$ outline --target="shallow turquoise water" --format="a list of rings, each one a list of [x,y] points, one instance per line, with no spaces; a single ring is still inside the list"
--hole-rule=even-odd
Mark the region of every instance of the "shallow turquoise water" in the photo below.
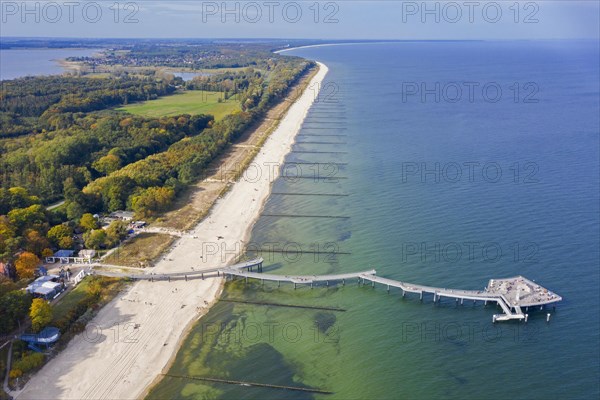
[[[167,378],[151,393],[151,398],[304,398],[351,399],[380,398],[596,398],[599,391],[599,142],[598,42],[429,42],[326,47],[295,50],[293,54],[325,62],[330,70],[320,100],[313,107],[286,162],[300,163],[274,184],[274,193],[350,194],[346,196],[271,195],[263,213],[342,216],[349,219],[261,217],[254,228],[251,241],[264,249],[277,248],[319,250],[327,254],[263,252],[266,271],[283,274],[311,274],[375,269],[382,276],[444,287],[483,288],[489,278],[524,275],[559,293],[565,299],[557,308],[531,313],[529,323],[490,323],[495,307],[470,304],[459,306],[447,299],[435,307],[427,297],[422,304],[417,298],[349,282],[344,286],[308,288],[237,282],[228,285],[222,299],[192,331],[170,372],[174,375],[200,376],[328,390],[332,395]],[[475,89],[473,101],[464,97],[455,103],[454,83],[502,88],[500,99]],[[341,179],[293,179],[299,166],[304,176],[314,176],[316,163],[336,163],[335,169],[320,169],[318,174]],[[307,309],[239,303],[232,300],[340,308],[344,311]],[[416,88],[435,88],[436,81],[444,91],[436,102],[435,90],[426,96],[408,94]],[[546,311],[553,313],[549,325],[545,321]]]

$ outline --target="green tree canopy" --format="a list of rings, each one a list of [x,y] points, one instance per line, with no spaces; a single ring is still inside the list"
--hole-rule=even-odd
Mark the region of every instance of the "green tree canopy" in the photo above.
[[[98,228],[98,222],[91,213],[86,213],[84,214],[83,214],[79,222],[79,224],[85,231],[89,231]]]
[[[60,240],[66,237],[70,238],[73,234],[73,229],[65,224],[61,224],[53,227],[48,231],[47,236],[50,241],[56,246],[60,246],[59,245]]]
[[[128,224],[122,221],[113,221],[106,229],[106,243],[109,247],[113,247],[119,243],[122,240],[127,237],[128,229]]]
[[[26,317],[31,304],[31,295],[21,290],[13,290],[0,295],[0,315],[3,315],[0,319],[0,333],[5,334],[10,332],[18,327],[18,321],[20,321]]]
[[[107,237],[106,232],[102,229],[95,229],[90,231],[89,231],[84,234],[84,242],[87,248],[93,249],[97,250],[106,245]]]

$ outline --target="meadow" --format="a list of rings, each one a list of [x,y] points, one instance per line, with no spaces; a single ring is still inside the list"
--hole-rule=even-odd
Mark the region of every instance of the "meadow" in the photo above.
[[[118,108],[117,111],[124,111],[136,115],[147,117],[157,117],[187,114],[193,115],[204,114],[209,114],[214,116],[216,121],[223,119],[225,116],[241,109],[239,102],[235,97],[225,100],[222,92],[201,91],[197,90],[191,90],[171,95],[162,97],[158,99],[132,104]]]

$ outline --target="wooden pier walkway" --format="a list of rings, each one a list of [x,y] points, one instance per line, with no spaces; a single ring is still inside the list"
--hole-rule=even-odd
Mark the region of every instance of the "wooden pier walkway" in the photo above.
[[[126,273],[107,270],[95,269],[91,269],[95,266],[100,266],[97,264],[91,266],[87,273],[91,275],[97,275],[113,277],[127,278],[133,280],[162,281],[180,280],[197,279],[205,279],[206,277],[221,276],[223,270],[251,270],[256,267],[262,271],[262,264],[264,260],[261,256],[254,259],[236,264],[225,268],[221,267],[195,270],[193,269],[187,272],[161,273]],[[132,268],[110,265],[109,267],[117,269],[125,268],[123,269],[134,270]]]
[[[296,289],[298,285],[308,285],[312,287],[316,284],[340,283],[345,286],[346,281],[356,279],[358,283],[370,282],[373,287],[377,284],[386,285],[388,292],[393,288],[401,289],[403,298],[406,293],[418,293],[422,301],[424,294],[432,294],[434,303],[438,302],[443,298],[451,298],[463,304],[464,300],[481,301],[485,304],[489,302],[495,302],[501,307],[504,313],[493,316],[493,321],[520,320],[527,320],[528,314],[525,313],[529,307],[539,307],[560,302],[563,298],[532,281],[520,276],[504,279],[491,279],[483,290],[470,290],[435,287],[399,281],[377,276],[374,269],[360,272],[340,274],[316,275],[280,275],[268,273],[262,273],[264,259],[260,257],[251,260],[226,267],[172,273],[130,274],[105,270],[91,270],[87,273],[107,276],[128,278],[134,280],[165,281],[188,279],[202,279],[213,276],[223,276],[227,278],[242,278],[246,280],[255,279],[265,281],[277,282],[278,286],[282,283],[292,283]]]
[[[493,322],[511,320],[527,320],[528,316],[522,309],[532,307],[542,307],[547,304],[557,303],[562,300],[560,296],[521,276],[506,279],[490,280],[487,287],[482,290],[475,290],[453,289],[429,286],[394,280],[377,276],[375,270],[352,273],[332,275],[303,275],[297,276],[269,274],[262,273],[262,263],[257,272],[253,272],[246,268],[236,268],[222,269],[221,271],[225,276],[240,277],[246,280],[254,279],[277,282],[279,286],[283,282],[293,283],[295,289],[299,285],[310,285],[325,282],[326,286],[331,282],[340,282],[344,285],[346,280],[357,279],[359,283],[371,282],[372,287],[378,284],[387,286],[388,293],[391,287],[402,289],[402,297],[407,293],[419,294],[421,301],[424,293],[433,295],[433,302],[438,302],[443,298],[451,298],[462,304],[467,300],[497,303],[503,309],[503,314],[497,314],[493,316]]]
[[[329,286],[329,282],[342,282],[344,285],[346,280],[359,279],[365,276],[369,276],[376,273],[376,271],[372,270],[354,273],[327,275],[304,275],[296,276],[268,274],[257,272],[244,271],[244,270],[236,268],[230,269],[222,269],[221,272],[226,276],[235,276],[247,279],[258,279],[262,281],[271,281],[279,283],[284,282],[293,283],[295,289],[298,284],[313,286],[314,283],[325,282],[326,286]]]
[[[388,291],[390,287],[401,288],[403,297],[406,292],[419,294],[422,301],[424,293],[432,294],[434,303],[440,301],[442,297],[453,298],[461,301],[461,305],[466,300],[483,301],[486,305],[488,301],[495,302],[503,309],[504,315],[498,316],[493,320],[524,319],[525,315],[519,310],[512,311],[508,305],[508,301],[502,294],[485,291],[440,288],[398,281],[393,280],[372,275],[363,275],[361,278],[372,282],[387,285]]]

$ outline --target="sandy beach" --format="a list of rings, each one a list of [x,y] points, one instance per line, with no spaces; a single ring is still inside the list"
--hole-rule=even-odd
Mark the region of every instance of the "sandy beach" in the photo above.
[[[88,327],[86,333],[76,336],[62,352],[44,366],[28,383],[16,398],[24,399],[138,399],[166,368],[178,349],[180,343],[190,326],[202,316],[218,298],[223,286],[222,277],[203,280],[164,282],[136,282],[101,310]],[[153,267],[153,272],[179,272],[212,268],[231,264],[242,250],[270,192],[271,185],[280,171],[274,166],[282,164],[307,113],[315,98],[315,90],[306,90],[290,108],[278,127],[269,137],[249,168],[246,178],[242,177],[223,198],[214,205],[209,215],[187,234],[177,240],[171,250]],[[320,68],[307,87],[318,89],[328,70],[325,65],[319,64]]]

